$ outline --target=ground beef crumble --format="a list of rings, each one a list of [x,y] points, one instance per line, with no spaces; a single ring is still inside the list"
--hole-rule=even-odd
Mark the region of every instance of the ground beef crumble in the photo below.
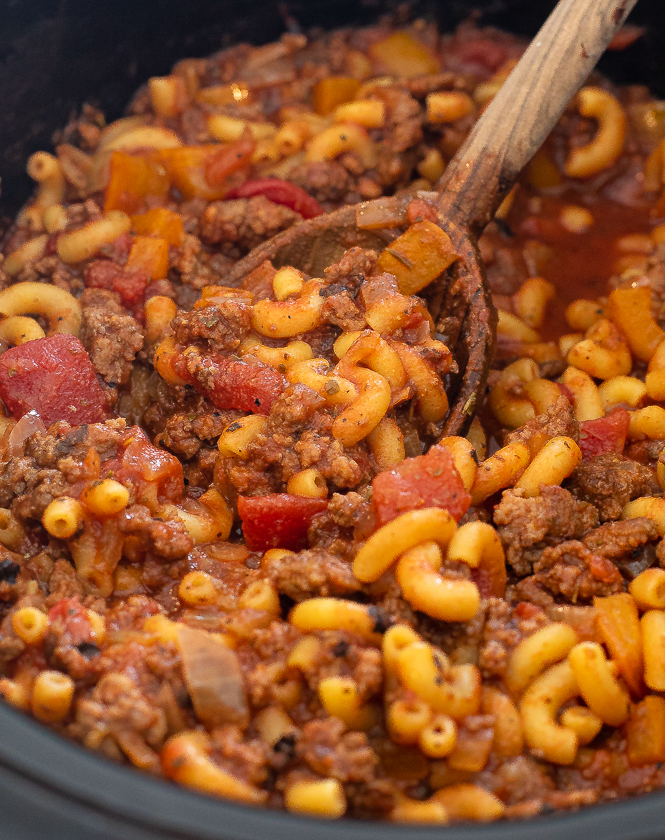
[[[207,244],[229,249],[234,254],[249,252],[255,246],[301,220],[298,214],[287,208],[273,203],[261,195],[254,198],[214,203],[208,207],[201,219],[201,237]]]
[[[125,385],[129,379],[136,356],[143,346],[143,330],[137,321],[129,315],[117,301],[117,295],[102,289],[86,289],[81,297],[83,316],[80,338],[89,353],[95,369],[109,386]]]
[[[569,486],[572,494],[581,501],[592,503],[598,511],[600,521],[617,520],[627,503],[638,497],[660,494],[662,491],[650,468],[618,455],[605,454],[592,457],[582,463],[572,475]]]
[[[270,807],[288,808],[291,784],[330,780],[348,816],[399,821],[407,811],[437,803],[438,790],[465,783],[492,795],[497,816],[521,818],[665,787],[665,753],[636,757],[636,728],[647,705],[635,694],[626,724],[604,728],[564,767],[523,731],[507,749],[491,699],[503,695],[507,719],[523,720],[525,707],[506,676],[514,650],[544,627],[563,622],[616,658],[598,622],[603,597],[631,598],[631,583],[645,570],[665,568],[661,523],[625,510],[630,500],[662,497],[663,440],[640,433],[621,405],[610,424],[612,388],[599,386],[595,420],[587,421],[574,388],[565,384],[569,355],[554,333],[568,318],[566,294],[598,294],[580,273],[586,239],[566,227],[577,210],[593,216],[592,232],[603,231],[603,252],[589,256],[611,289],[649,289],[653,318],[665,324],[665,246],[656,244],[663,199],[644,190],[643,171],[657,141],[638,128],[640,108],[654,105],[645,88],[618,91],[598,77],[594,79],[628,114],[625,148],[615,163],[587,181],[566,176],[569,153],[593,140],[597,127],[570,107],[479,244],[494,304],[506,315],[524,319],[523,341],[500,329],[489,389],[496,387],[505,366],[517,360],[521,378],[511,395],[531,419],[518,426],[484,399],[468,440],[441,441],[447,401],[466,360],[445,346],[463,320],[456,304],[460,263],[428,285],[410,282],[422,266],[392,241],[410,226],[438,223],[431,191],[523,46],[516,38],[468,23],[448,37],[422,21],[409,26],[399,16],[366,29],[311,36],[291,32],[272,45],[233,47],[209,58],[181,62],[173,71],[174,113],[160,114],[154,84],[140,90],[130,108],[134,123],[105,125],[103,114],[87,105],[61,134],[56,152],[65,183],[55,231],[38,201],[31,201],[8,232],[0,259],[0,289],[25,281],[51,285],[76,297],[81,315],[79,337],[102,391],[101,422],[41,427],[38,418],[13,417],[9,399],[0,429],[0,697],[37,715],[32,695],[39,672],[53,669],[72,683],[72,705],[53,725],[57,730],[114,759],[181,783],[192,749],[209,773],[230,777]],[[488,522],[498,533],[507,567],[497,546],[468,563],[452,559],[439,531],[422,568],[434,592],[463,583],[478,597],[468,621],[443,620],[409,590],[389,545],[385,569],[367,582],[356,559],[381,523],[399,515],[402,491],[418,497],[420,507],[451,508],[463,487],[473,500],[456,527]],[[295,276],[286,292],[274,281],[282,258],[233,279],[236,261],[269,238],[321,213],[377,197],[386,215],[385,243],[365,234],[339,248],[332,263]],[[580,445],[580,463],[556,485],[520,490],[518,472],[485,498],[474,465],[507,444],[524,443],[532,460],[551,439],[563,436]],[[61,239],[103,219],[110,207],[127,215],[124,232],[80,262],[65,262]],[[162,186],[142,195],[139,177],[119,186],[122,158],[107,159],[114,136],[137,169],[145,166]],[[525,309],[524,282],[550,281],[558,292],[541,313]],[[400,652],[401,634],[430,655],[434,674],[409,678],[410,649]],[[350,124],[340,115],[359,98],[381,108],[378,124]],[[421,472],[409,483],[407,470],[448,445],[455,456],[445,471]],[[437,93],[453,93],[464,113],[453,120],[431,118]],[[447,717],[454,718],[455,746],[444,755],[427,746]],[[123,127],[157,136],[167,148],[123,147]],[[27,641],[17,618],[36,611],[47,623],[41,638]],[[421,732],[399,730],[399,713],[427,716]],[[378,475],[407,483],[382,500]],[[37,257],[17,266],[17,249],[34,239]],[[101,486],[118,494],[117,508],[94,502]],[[457,680],[465,711],[455,710],[447,690]],[[591,316],[612,319],[612,306],[603,296]],[[396,56],[414,63],[404,76],[392,66]],[[46,514],[66,510],[61,533]],[[242,135],[218,142],[219,125]],[[629,374],[645,380],[642,357]],[[340,148],[318,147],[322,132]],[[215,724],[200,711],[213,704]],[[369,409],[383,405],[380,424]]]
[[[521,576],[528,574],[544,548],[561,540],[580,537],[598,524],[598,512],[591,504],[576,499],[566,489],[554,487],[544,487],[540,496],[528,498],[515,491],[505,491],[494,513],[494,520],[506,552],[506,559],[516,573]]]

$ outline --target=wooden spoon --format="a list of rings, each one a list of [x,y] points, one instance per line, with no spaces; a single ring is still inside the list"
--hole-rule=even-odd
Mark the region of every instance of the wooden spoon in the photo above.
[[[530,161],[592,69],[637,0],[560,0],[522,57],[443,174],[435,192],[418,193],[436,207],[438,222],[451,238],[460,258],[440,280],[439,303],[436,308],[437,329],[452,351],[460,372],[449,385],[450,410],[444,424],[444,435],[464,433],[484,390],[495,341],[496,317],[476,241],[515,182],[521,170]],[[305,221],[261,244],[234,266],[226,282],[237,286],[245,276],[269,259],[277,267],[293,265],[309,274],[319,275],[353,245],[381,250],[400,231],[393,228],[376,231],[362,228],[386,199],[378,199]],[[399,204],[396,199],[394,224],[399,224]]]

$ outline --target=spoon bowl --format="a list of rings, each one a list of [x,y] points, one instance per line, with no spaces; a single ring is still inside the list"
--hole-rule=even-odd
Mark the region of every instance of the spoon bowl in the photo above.
[[[526,165],[535,154],[638,0],[560,0],[443,174],[434,191],[415,194],[431,205],[439,225],[451,239],[459,259],[426,289],[436,303],[430,305],[438,334],[452,352],[458,371],[448,382],[449,411],[443,423],[443,435],[465,434],[484,391],[494,348],[497,317],[476,242]],[[340,258],[346,249],[356,246],[380,251],[407,227],[406,204],[414,195],[367,202],[299,223],[255,248],[234,266],[226,281],[235,286],[267,260],[277,268],[289,265],[315,277]],[[368,229],[365,219],[392,202],[391,222],[384,228]]]

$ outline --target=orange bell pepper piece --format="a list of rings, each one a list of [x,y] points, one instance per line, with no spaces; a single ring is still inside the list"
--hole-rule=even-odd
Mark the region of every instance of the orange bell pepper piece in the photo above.
[[[185,199],[191,199],[197,197],[202,197],[210,201],[222,198],[225,190],[219,187],[213,188],[205,181],[204,166],[206,161],[220,146],[210,144],[198,146],[188,146],[160,151],[160,155],[172,183],[179,191]]]
[[[340,105],[348,102],[353,99],[360,87],[360,83],[356,78],[340,76],[329,76],[319,81],[314,87],[312,93],[312,106],[314,111],[321,116],[325,116],[331,113]]]
[[[445,232],[431,221],[420,221],[408,228],[406,232],[393,241],[380,255],[377,264],[378,270],[392,274],[397,278],[400,292],[405,295],[416,294],[436,278],[457,259],[451,240]]]
[[[125,267],[130,270],[143,272],[153,280],[166,278],[169,266],[168,244],[165,239],[151,236],[136,236],[132,245],[127,262]]]
[[[181,246],[183,235],[183,221],[179,214],[167,208],[155,208],[145,213],[132,216],[132,223],[135,233],[147,236],[156,236],[166,240],[169,245],[176,247]]]
[[[408,78],[438,72],[440,68],[437,58],[422,43],[406,32],[396,32],[372,45],[369,50],[370,57],[376,61],[384,71],[401,78]]]
[[[180,192],[185,199],[201,197],[211,201],[221,199],[227,191],[226,178],[232,173],[249,166],[256,143],[247,131],[237,140],[227,144],[210,144],[198,146],[192,146],[161,150],[160,154],[172,183]]]
[[[627,750],[628,759],[633,766],[638,766],[665,761],[665,699],[659,696],[649,695],[638,704],[633,707],[629,718],[626,724]]]
[[[644,692],[642,639],[637,607],[631,595],[627,593],[623,593],[593,599],[596,610],[596,623],[601,636],[629,689],[633,696],[641,697]]]
[[[113,210],[121,210],[128,213],[135,213],[141,208],[147,196],[162,201],[166,199],[169,189],[169,177],[159,159],[154,153],[142,155],[131,155],[120,152],[113,152],[110,165],[110,179],[106,191],[104,208],[106,212]]]
[[[649,287],[636,286],[616,289],[610,293],[606,311],[608,316],[623,333],[629,345],[631,352],[641,360],[646,362],[650,361],[657,347],[665,338],[665,333],[654,319],[651,308],[652,300],[652,293]]]

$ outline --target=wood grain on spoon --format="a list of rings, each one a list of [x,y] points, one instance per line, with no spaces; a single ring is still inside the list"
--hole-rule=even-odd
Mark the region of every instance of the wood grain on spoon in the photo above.
[[[460,258],[444,277],[436,317],[437,329],[451,349],[461,373],[450,384],[451,408],[444,425],[444,435],[464,432],[484,391],[494,346],[496,317],[476,242],[525,165],[531,160],[638,0],[560,0],[443,174],[435,191],[420,194],[436,207],[439,224],[450,236]],[[394,231],[367,230],[363,221],[384,198],[343,209],[303,222],[260,245],[234,266],[226,281],[233,286],[268,259],[276,266],[293,265],[310,274],[320,274],[353,245],[380,250],[395,236]]]

